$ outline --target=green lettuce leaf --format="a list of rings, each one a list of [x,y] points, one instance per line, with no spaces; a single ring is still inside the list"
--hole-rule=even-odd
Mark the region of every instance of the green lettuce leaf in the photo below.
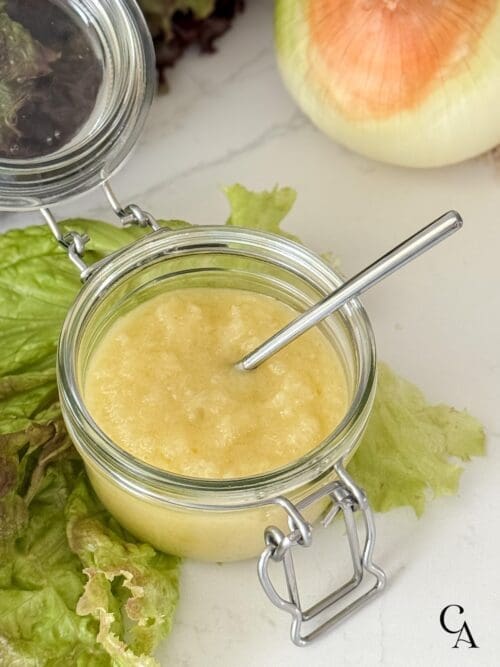
[[[179,11],[185,13],[191,11],[196,19],[204,19],[215,10],[215,0],[139,0],[139,4],[149,22],[161,26],[167,37],[172,36],[172,18],[175,12]]]
[[[157,73],[160,92],[168,90],[166,70],[174,66],[188,48],[196,45],[200,53],[209,54],[216,52],[215,43],[228,31],[239,13],[244,10],[244,0],[137,0],[143,12],[155,47]]]
[[[232,226],[245,227],[275,233],[299,241],[297,237],[282,230],[280,225],[295,203],[297,193],[290,187],[281,188],[275,187],[272,191],[252,192],[239,184],[223,188],[231,208],[231,213],[226,223]]]
[[[0,567],[0,665],[82,665],[111,665],[109,658],[96,641],[97,626],[93,618],[81,616],[75,610],[85,584],[80,560],[68,547],[64,507],[69,497],[75,476],[82,466],[79,460],[66,459],[47,467],[44,474],[39,477],[29,503],[26,496],[17,495],[18,523],[7,539],[3,539],[4,552]],[[41,443],[35,438],[31,445],[38,447]],[[10,554],[4,553],[8,544]],[[15,531],[18,537],[12,540]]]
[[[70,442],[60,419],[52,424],[31,426],[25,432],[0,437],[1,450],[3,454],[0,507],[0,557],[0,664],[16,664],[57,665],[128,665],[137,667],[156,664],[149,656],[162,638],[169,632],[178,596],[178,559],[156,552],[152,547],[139,543],[121,529],[100,504],[90,487],[81,460]]]
[[[0,236],[0,412],[0,433],[14,432],[23,429],[44,410],[57,400],[55,369],[55,358],[59,333],[66,314],[81,285],[78,275],[46,226],[35,226],[20,230],[12,230]],[[86,258],[90,264],[139,238],[145,232],[138,228],[122,228],[91,220],[69,220],[62,225],[65,230],[71,229],[91,237]],[[187,223],[173,221],[172,226],[181,226]]]
[[[455,461],[468,461],[471,457],[485,455],[485,433],[480,423],[466,412],[459,412],[445,405],[428,405],[423,394],[417,387],[393,373],[385,364],[379,364],[378,372],[379,378],[374,407],[363,440],[349,467],[350,472],[366,491],[374,510],[385,511],[404,505],[411,506],[419,516],[424,512],[426,501],[430,495],[438,496],[456,493],[462,469]]]
[[[158,642],[169,632],[178,596],[178,559],[158,552],[128,535],[104,509],[91,489],[81,460],[70,442],[59,412],[55,374],[55,359],[58,336],[64,317],[81,284],[76,271],[44,225],[6,232],[0,238],[0,665],[137,667],[155,664],[150,656]],[[419,390],[381,365],[375,406],[363,441],[350,466],[350,471],[367,490],[371,503],[380,511],[407,504],[421,514],[428,496],[456,492],[461,471],[456,462],[484,453],[484,433],[479,423],[466,413],[443,406],[429,406]],[[280,223],[293,204],[296,195],[289,187],[255,194],[236,184],[226,190],[231,210],[228,224],[281,233]],[[136,228],[123,229],[92,220],[68,220],[62,227],[90,235],[86,260],[91,263],[135,240],[145,232]],[[180,220],[167,223],[173,229],[188,225]]]
[[[78,275],[45,226],[10,231],[0,237],[0,413],[0,665],[128,665],[137,667],[154,663],[149,656],[159,640],[169,632],[177,598],[178,561],[137,542],[121,530],[101,506],[88,485],[82,462],[69,440],[60,415],[55,375],[55,358],[58,336],[66,313],[80,286]],[[143,231],[135,228],[123,229],[95,221],[72,220],[62,225],[93,237],[86,258],[91,263],[135,240]],[[104,552],[109,546],[109,558],[116,554],[114,579],[135,576],[133,589],[121,588],[106,577],[112,574],[99,562],[105,582],[101,607],[92,608],[88,591],[96,588],[95,578],[89,577],[91,566],[88,551],[101,538]],[[82,530],[92,513],[91,530]],[[172,221],[171,227],[181,227],[187,223]],[[151,587],[163,595],[150,596]],[[140,586],[145,593],[146,604],[140,596]]]
[[[178,599],[178,558],[157,552],[150,546],[133,542],[103,508],[90,491],[87,480],[82,476],[75,488],[66,509],[68,539],[71,550],[78,555],[84,567],[84,572],[88,579],[84,592],[78,602],[77,612],[84,616],[91,615],[99,621],[99,641],[116,661],[133,659],[135,655],[150,655],[159,642],[171,629],[172,619]],[[119,638],[126,631],[121,625],[120,612],[116,605],[117,587],[121,598],[125,593],[123,612],[129,622],[127,644]],[[152,660],[143,664],[154,664]]]
[[[0,376],[30,373],[54,368],[54,360],[60,328],[68,309],[81,285],[78,275],[62,250],[55,242],[49,230],[44,226],[37,226],[19,230],[12,230],[0,236],[0,351]],[[142,232],[136,228],[121,229],[108,224],[86,220],[70,220],[62,227],[88,234],[92,237],[85,258],[90,264],[136,239]]]

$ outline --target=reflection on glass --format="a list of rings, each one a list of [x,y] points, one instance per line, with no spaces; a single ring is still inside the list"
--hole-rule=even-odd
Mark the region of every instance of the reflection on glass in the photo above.
[[[69,143],[83,126],[91,114],[95,104],[102,79],[101,65],[84,30],[63,8],[54,2],[35,0],[0,0],[0,157],[15,159],[26,159],[40,157],[52,153]]]

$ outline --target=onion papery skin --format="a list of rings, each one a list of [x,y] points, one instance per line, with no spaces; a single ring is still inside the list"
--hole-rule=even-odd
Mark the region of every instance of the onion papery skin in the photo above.
[[[275,33],[279,67],[286,85],[301,108],[319,128],[338,142],[359,153],[377,160],[407,167],[436,167],[460,162],[478,155],[500,144],[500,0],[276,0]]]

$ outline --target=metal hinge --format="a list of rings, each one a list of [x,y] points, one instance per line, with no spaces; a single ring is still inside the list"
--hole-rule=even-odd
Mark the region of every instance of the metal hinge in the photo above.
[[[71,261],[79,270],[82,281],[87,279],[93,268],[84,261],[85,247],[90,240],[89,236],[73,230],[63,233],[50,209],[43,206],[40,210],[57,242],[63,247]],[[118,200],[109,183],[105,181],[103,188],[110,205],[124,227],[135,225],[142,227],[150,227],[152,231],[158,231],[162,228],[153,216],[135,204],[130,204],[123,207]]]

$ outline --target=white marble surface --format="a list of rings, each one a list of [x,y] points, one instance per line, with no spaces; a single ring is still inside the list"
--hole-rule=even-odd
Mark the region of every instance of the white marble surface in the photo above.
[[[295,186],[300,196],[287,225],[317,251],[333,250],[342,260],[344,270],[350,274],[386,248],[447,209],[456,207],[467,221],[463,232],[366,296],[364,300],[374,324],[380,356],[424,389],[430,398],[470,410],[485,423],[488,433],[488,457],[468,464],[458,496],[433,501],[421,521],[404,509],[377,517],[378,535],[376,558],[390,573],[390,585],[384,595],[311,648],[297,649],[288,642],[288,618],[270,605],[259,588],[253,561],[223,566],[186,562],[183,569],[181,599],[173,634],[158,653],[163,665],[249,667],[260,665],[371,666],[471,665],[492,666],[499,663],[498,634],[500,615],[499,527],[500,431],[500,295],[499,227],[500,221],[500,169],[490,156],[440,171],[408,171],[375,164],[334,145],[310,125],[283,90],[273,56],[271,2],[264,0],[249,0],[247,12],[225,38],[219,56],[209,57],[188,56],[171,75],[172,94],[156,101],[138,151],[114,181],[117,192],[126,201],[137,201],[159,216],[183,218],[195,223],[220,223],[227,215],[227,206],[218,186],[238,181],[256,189],[281,184]],[[439,611],[449,603],[461,603],[480,649],[450,649],[454,639],[439,627]],[[334,534],[321,537],[304,574],[304,584],[318,591],[331,580],[329,570]],[[58,214],[112,218],[99,192],[57,209]],[[2,216],[1,228],[31,223],[33,216]]]

